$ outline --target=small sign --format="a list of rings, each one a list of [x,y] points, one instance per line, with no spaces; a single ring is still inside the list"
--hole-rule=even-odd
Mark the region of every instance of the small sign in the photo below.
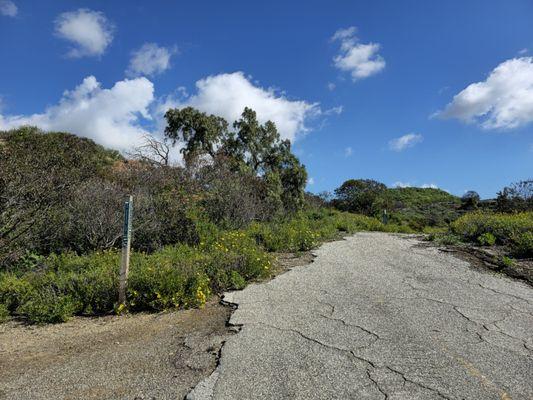
[[[124,221],[123,230],[122,243],[122,247],[126,247],[127,243],[131,236],[131,225],[132,203],[131,205],[129,200],[124,203]]]
[[[119,280],[119,307],[124,307],[126,300],[126,291],[129,268],[130,250],[131,244],[133,201],[133,197],[129,196],[129,200],[124,203],[124,219],[122,243],[122,256]]]

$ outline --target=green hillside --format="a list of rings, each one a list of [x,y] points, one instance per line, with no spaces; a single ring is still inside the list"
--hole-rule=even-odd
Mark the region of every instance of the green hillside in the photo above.
[[[440,189],[406,187],[408,188],[392,188],[388,189],[382,193],[377,201],[381,209],[386,209],[390,214],[391,221],[400,224],[405,224],[416,230],[423,228],[425,226],[443,226],[456,219],[462,214],[460,209],[461,202],[460,198],[452,195]]]

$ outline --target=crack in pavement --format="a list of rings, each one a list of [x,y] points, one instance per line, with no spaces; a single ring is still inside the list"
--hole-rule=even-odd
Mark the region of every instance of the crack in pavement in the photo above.
[[[406,382],[413,384],[419,387],[430,391],[435,393],[436,394],[440,397],[446,400],[452,400],[452,399],[438,390],[436,389],[406,377],[405,374],[400,371],[394,369],[389,366],[385,366],[385,368],[389,369],[390,371],[399,375],[403,378],[404,382],[404,386]]]
[[[266,326],[279,331],[287,333],[293,333],[297,335],[306,340],[313,342],[322,346],[326,348],[338,351],[345,352],[350,352],[350,350],[345,349],[326,344],[317,339],[309,337],[296,329],[290,328],[281,328],[274,325],[269,324],[262,322],[249,322],[244,325],[261,325]]]
[[[344,326],[357,328],[358,329],[372,336],[375,340],[376,341],[380,339],[383,340],[379,335],[367,329],[355,324],[348,323],[342,319],[329,316],[326,316],[322,314],[317,314],[320,316],[326,319],[334,321],[341,322]]]
[[[313,263],[279,276],[267,284],[254,284],[241,292],[228,295],[238,309],[229,322],[245,329],[231,337],[225,345],[220,364],[210,378],[193,390],[190,398],[204,400],[276,399],[291,398],[299,400],[335,399],[356,398],[382,399],[405,398],[437,398],[444,400],[499,398],[503,400],[533,398],[533,360],[527,331],[533,330],[528,287],[507,277],[487,275],[469,267],[468,263],[450,254],[411,255],[402,238],[382,233],[360,233],[342,242],[327,243],[320,249]]]
[[[514,298],[525,302],[529,304],[533,304],[533,302],[519,296],[518,296],[503,292],[501,292],[493,288],[485,286],[480,283],[477,283],[478,286],[482,288],[493,292],[497,294],[506,296]]]
[[[479,322],[467,316],[467,315],[460,311],[460,306],[441,300],[424,296],[418,296],[411,298],[406,297],[402,298],[394,298],[398,300],[416,300],[418,299],[425,300],[451,306],[453,310],[466,320],[471,323],[481,327],[490,332],[496,332],[515,340],[519,340],[527,351],[532,351],[532,349],[528,347],[527,340],[519,337],[513,336],[504,331],[504,329],[497,324],[504,321],[510,316],[506,314],[503,318],[494,320],[490,322],[495,328],[493,329],[489,328],[486,324]],[[478,343],[484,342],[493,345],[495,344],[486,340],[480,332],[467,330],[467,332],[476,334],[480,340]],[[407,282],[403,282],[415,290],[421,290],[428,291],[425,289],[417,289]],[[524,300],[522,298],[512,295],[508,295],[517,299]],[[500,293],[492,289],[484,287],[497,293]],[[506,312],[503,310],[493,310],[500,312]],[[510,308],[514,311],[519,311],[514,309],[511,305]],[[479,286],[483,287],[480,283]]]
[[[448,397],[437,389],[431,387],[406,377],[405,373],[402,372],[393,368],[388,365],[377,365],[373,362],[357,354],[353,351],[351,351],[352,356],[359,360],[367,363],[373,370],[386,369],[398,375],[402,378],[404,382],[403,386],[405,386],[405,383],[408,382],[417,386],[435,393],[444,399],[449,400],[453,400]],[[381,389],[380,392],[385,393]],[[377,382],[375,386],[378,386]],[[375,380],[371,379],[373,382]],[[389,395],[388,393],[386,399]]]
[[[371,371],[368,369],[366,369],[366,373],[369,380],[372,381],[375,386],[379,392],[383,394],[385,400],[388,400],[389,396],[381,387],[377,380],[373,379],[371,375]]]

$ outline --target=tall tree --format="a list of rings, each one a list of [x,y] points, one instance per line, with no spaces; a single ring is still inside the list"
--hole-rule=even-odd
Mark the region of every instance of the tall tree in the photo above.
[[[232,146],[236,150],[233,155],[242,159],[255,173],[259,173],[267,167],[267,159],[270,154],[279,144],[280,140],[280,136],[274,123],[268,120],[264,125],[260,125],[257,119],[256,112],[246,106],[243,112],[240,119],[234,122],[233,126],[236,131],[235,136],[228,141],[228,147]]]
[[[498,211],[504,212],[525,211],[529,211],[533,210],[533,179],[521,181],[512,184],[498,193],[496,201]]]
[[[190,160],[193,157],[206,153],[215,158],[217,148],[226,136],[228,128],[228,123],[224,118],[213,115],[209,115],[191,107],[186,107],[182,109],[171,109],[166,112],[165,117],[167,121],[167,126],[165,129],[166,136],[172,140],[174,145],[178,141],[184,142],[185,146],[180,150],[183,154],[186,161]]]
[[[274,122],[268,121],[263,124],[259,123],[256,112],[247,106],[238,120],[233,123],[233,131],[228,131],[228,124],[223,118],[212,115],[208,115],[190,107],[170,110],[165,114],[168,124],[165,130],[166,136],[176,142],[181,141],[185,144],[182,149],[186,162],[198,155],[208,154],[214,159],[220,155],[230,163],[234,171],[248,171],[268,182],[268,193],[282,193],[277,199],[272,199],[272,204],[276,204],[281,200],[286,210],[292,211],[301,208],[304,202],[304,191],[307,179],[307,172],[296,156],[291,151],[290,141],[281,139]]]
[[[376,200],[386,189],[386,185],[377,181],[369,179],[351,179],[344,182],[340,187],[335,190],[336,200],[338,207],[347,211],[355,212],[370,215],[374,212],[373,207]]]
[[[478,205],[480,201],[480,197],[478,193],[475,191],[469,190],[471,191],[468,191],[462,196],[461,201],[461,207],[464,209],[477,209]]]

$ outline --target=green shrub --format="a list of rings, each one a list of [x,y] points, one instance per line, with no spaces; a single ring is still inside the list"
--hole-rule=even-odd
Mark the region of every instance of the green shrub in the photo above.
[[[504,255],[501,259],[502,263],[507,267],[513,267],[515,264],[514,260],[512,258],[505,256]]]
[[[383,231],[387,232],[396,233],[402,233],[411,234],[417,232],[412,227],[408,225],[398,224],[387,224],[389,225],[385,225]]]
[[[17,309],[17,313],[27,317],[29,321],[39,324],[46,323],[50,323],[65,322],[76,313],[79,307],[75,300],[70,296],[58,294],[53,287],[46,287],[32,292],[28,300]]]
[[[425,227],[424,227],[422,231],[424,234],[433,235],[443,234],[447,232],[449,228],[445,227],[441,227],[427,226]]]
[[[298,214],[289,221],[278,221],[270,223],[252,224],[247,230],[247,234],[254,239],[268,251],[280,252],[285,251],[307,251],[317,246],[321,241],[333,239],[344,233],[352,234],[358,231],[383,231],[388,230],[396,232],[400,230],[396,225],[386,226],[376,219],[372,217],[326,209],[320,209]]]
[[[255,241],[247,232],[241,231],[229,231],[220,235],[214,243],[207,249],[211,256],[211,269],[218,269],[228,274],[228,279],[231,279],[232,271],[237,272],[244,280],[251,280],[262,277],[268,276],[272,267],[272,258]],[[234,279],[237,276],[233,274]]]
[[[1,303],[0,304],[0,323],[2,323],[8,320],[10,315],[9,311],[6,305]]]
[[[493,234],[489,232],[485,232],[477,238],[478,243],[482,246],[493,246],[496,242],[496,238]]]
[[[523,257],[533,257],[533,230],[528,232],[524,232],[517,235],[513,238],[512,251],[515,255]]]
[[[184,245],[169,246],[151,254],[132,252],[127,297],[128,308],[133,311],[158,311],[171,308],[202,307],[213,292],[243,288],[246,281],[269,275],[272,265],[272,259],[267,253],[242,231],[223,232],[212,244],[195,247]],[[73,254],[53,255],[44,260],[46,267],[41,271],[24,272],[19,277],[13,273],[0,274],[0,301],[10,313],[20,315],[35,323],[63,322],[73,315],[91,315],[109,313],[116,308],[120,254],[114,250],[79,256]]]
[[[254,238],[259,245],[263,246],[266,250],[271,252],[288,251],[306,251],[316,246],[319,234],[311,231],[308,220],[302,218],[298,218],[287,222],[267,224],[255,224],[250,227],[247,233],[250,237]]]
[[[435,239],[436,242],[442,245],[458,245],[462,243],[461,238],[461,237],[452,233],[447,233],[445,234],[436,236]]]
[[[143,310],[159,311],[170,308],[189,307],[197,304],[196,289],[203,285],[206,277],[203,271],[203,266],[206,262],[206,256],[198,249],[185,245],[167,246],[154,254],[133,253],[131,260],[130,275],[128,281],[128,302],[130,309],[138,311]]]
[[[455,221],[451,224],[452,231],[467,240],[472,241],[476,241],[478,237],[486,233],[491,233],[495,238],[497,243],[512,246],[514,241],[524,233],[533,231],[533,212],[527,212],[512,214],[474,212],[466,214]]]
[[[32,290],[32,286],[30,282],[24,278],[18,277],[12,273],[0,274],[0,304],[3,304],[11,313],[15,312],[20,305],[22,305],[29,295]]]
[[[112,311],[117,297],[118,276],[120,261],[120,254],[116,251],[105,251],[92,253],[81,257],[71,253],[62,254],[58,256],[54,255],[50,256],[47,261],[50,272],[54,274],[52,279],[61,291],[68,294],[78,302],[80,313],[89,315],[104,314]]]

